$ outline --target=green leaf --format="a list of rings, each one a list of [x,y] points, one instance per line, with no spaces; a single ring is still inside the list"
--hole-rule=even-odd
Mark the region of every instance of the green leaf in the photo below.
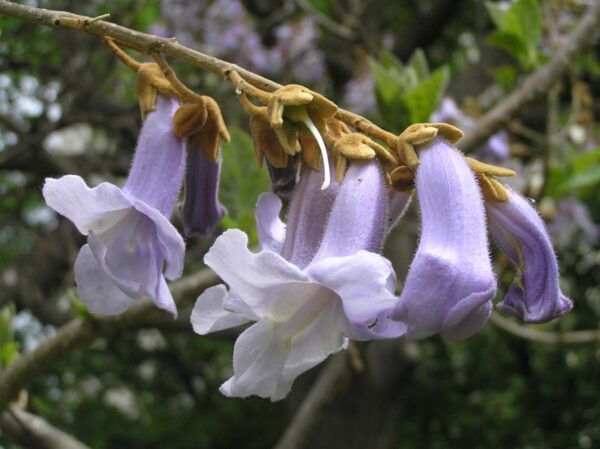
[[[503,30],[513,34],[521,38],[530,52],[536,53],[537,45],[542,33],[542,15],[540,6],[538,0],[518,0],[510,7],[503,21]]]
[[[494,23],[497,28],[501,28],[508,9],[502,7],[495,3],[489,2],[485,2],[485,5]]]
[[[393,53],[388,50],[382,50],[380,56],[380,62],[384,68],[389,69],[394,69],[401,73],[405,69],[404,65]]]
[[[416,71],[417,79],[422,80],[428,78],[430,75],[429,67],[426,58],[424,51],[418,47],[413,53],[410,58],[407,65]]]
[[[524,42],[517,36],[503,31],[496,30],[489,35],[487,40],[490,44],[505,50],[517,59],[522,67],[525,67],[527,63],[527,49]]]
[[[516,58],[524,69],[531,70],[539,61],[538,43],[542,34],[542,14],[538,0],[516,0],[507,10],[490,3],[485,4],[497,28],[489,37],[489,42],[506,50]]]
[[[578,174],[587,171],[590,167],[592,165],[600,163],[600,149],[595,149],[597,150],[586,152],[582,152],[576,153],[571,162],[572,169],[574,174]]]
[[[513,86],[515,82],[517,75],[517,71],[515,67],[510,65],[501,65],[493,70],[493,77],[502,87],[506,91],[510,90]]]
[[[377,94],[386,106],[398,100],[405,89],[405,85],[402,84],[399,73],[384,66],[372,58],[369,58],[369,63],[371,71],[374,75]]]
[[[587,170],[576,175],[572,177],[558,187],[558,193],[565,193],[569,191],[578,190],[593,187],[600,184],[600,165],[596,165],[591,167]]]
[[[15,308],[11,302],[0,309],[0,345],[13,341],[14,337],[12,326],[12,319],[15,313]]]
[[[416,87],[403,96],[403,102],[408,110],[410,115],[410,121],[413,123],[426,122],[439,102],[447,86],[449,79],[449,70],[446,65],[434,71],[430,78],[423,81]]]
[[[600,149],[587,152],[579,152],[571,151],[567,153],[568,155],[567,163],[556,164],[551,167],[545,189],[546,195],[556,198],[561,196],[569,192],[576,192],[580,197],[584,197],[596,189],[593,188],[600,182],[599,178],[600,174]]]
[[[19,343],[15,341],[5,343],[0,346],[0,367],[6,367],[19,357],[20,353],[19,351],[20,347]]]

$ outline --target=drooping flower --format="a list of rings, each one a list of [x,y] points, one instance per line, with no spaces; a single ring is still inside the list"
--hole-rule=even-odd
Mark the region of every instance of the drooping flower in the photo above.
[[[486,206],[491,233],[501,248],[517,267],[516,277],[503,300],[497,305],[500,310],[525,322],[534,323],[545,322],[571,311],[573,305],[570,299],[564,296],[560,289],[557,259],[543,221],[529,201],[508,188],[509,200],[505,202],[486,202]]]
[[[420,162],[416,175],[416,184],[422,219],[422,230],[419,246],[409,271],[394,318],[404,320],[409,326],[408,337],[423,338],[439,332],[446,340],[459,340],[469,337],[482,327],[490,315],[496,285],[490,261],[483,203],[480,191],[474,176],[461,153],[444,140],[437,138],[420,148]]]
[[[182,207],[184,235],[189,236],[195,233],[203,235],[211,234],[215,229],[223,217],[227,214],[227,209],[218,201],[218,191],[221,161],[221,157],[215,162],[209,160],[201,149],[190,145],[187,152],[187,167],[185,179],[185,196]]]
[[[229,230],[219,237],[204,260],[229,285],[229,290],[221,285],[210,288],[198,298],[191,319],[195,332],[204,334],[250,322],[256,322],[242,333],[235,343],[232,377],[222,385],[221,392],[228,396],[256,395],[278,400],[286,396],[298,375],[325,360],[329,355],[346,347],[348,339],[364,340],[402,335],[405,330],[405,324],[388,320],[387,316],[396,299],[394,295],[395,275],[389,262],[379,255],[386,227],[387,192],[377,162],[353,162],[341,184],[334,182],[325,192],[319,189],[320,175],[312,170],[304,170],[293,195],[286,225],[279,218],[282,201],[273,193],[265,193],[259,198],[256,215],[258,232],[262,250],[256,254],[247,250],[247,236],[239,230]]]
[[[58,179],[47,178],[42,193],[49,206],[72,221],[81,233],[88,236],[88,243],[82,247],[75,263],[75,277],[80,298],[92,313],[106,315],[120,314],[144,295],[148,295],[158,307],[176,314],[176,308],[165,279],[175,280],[182,274],[185,246],[183,240],[169,220],[181,186],[185,167],[185,142],[171,133],[171,121],[179,104],[174,100],[159,96],[156,111],[148,114],[141,132],[129,176],[123,189],[105,182],[90,190],[80,176],[68,175]]]
[[[178,109],[173,118],[173,133],[180,138],[187,138],[187,169],[185,179],[184,199],[181,209],[184,234],[188,237],[196,233],[203,235],[212,233],[227,211],[219,202],[218,195],[221,160],[220,140],[229,141],[230,137],[217,102],[209,96],[202,96],[194,101],[187,103]]]

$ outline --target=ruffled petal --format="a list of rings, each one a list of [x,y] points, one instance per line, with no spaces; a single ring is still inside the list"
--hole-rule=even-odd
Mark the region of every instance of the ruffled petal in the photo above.
[[[282,379],[279,383],[275,399],[281,399],[288,394],[296,377],[319,364],[332,354],[347,348],[349,338],[345,336],[348,332],[349,324],[345,318],[340,300],[330,300],[325,306],[314,321],[300,334],[293,338],[290,352],[286,360],[282,375]]]
[[[81,299],[87,306],[89,311],[94,314],[103,315],[116,315],[122,313],[137,302],[135,299],[130,297],[119,288],[114,282],[105,272],[94,256],[88,245],[84,245],[81,249],[75,263],[75,279],[78,286],[78,294]]]
[[[92,231],[88,237],[88,243],[92,252],[104,270],[122,290],[132,297],[138,298],[147,292],[152,295],[156,286],[162,263],[152,221],[146,216],[133,210],[117,224],[102,234],[97,234]]]
[[[446,339],[463,339],[478,331],[489,315],[489,305],[495,294],[495,282],[490,261],[482,198],[478,185],[462,154],[441,139],[437,139],[420,150],[420,163],[417,173],[416,183],[422,218],[422,231],[419,246],[407,277],[395,318],[406,321],[409,325],[408,337],[421,338],[440,332]]]
[[[542,219],[527,200],[509,189],[509,201],[500,203],[486,202],[492,234],[502,249],[517,267],[517,275],[504,299],[497,305],[500,310],[523,321],[533,323],[545,322],[569,312],[572,308],[572,301],[561,293],[559,281],[558,263],[549,237]]]
[[[395,337],[403,334],[406,330],[406,326],[402,323],[395,323],[388,326],[381,322],[376,329],[371,329],[381,320],[386,320],[392,307],[396,306],[398,299],[394,294],[395,274],[389,261],[380,255],[366,251],[359,251],[350,256],[328,258],[310,264],[305,271],[313,281],[318,282],[335,292],[341,299],[344,312],[352,326],[353,332],[351,338],[363,340],[379,337]],[[379,329],[383,334],[377,335]]]
[[[312,296],[288,321],[276,322],[265,319],[261,320],[242,334],[236,342],[234,352],[234,376],[224,384],[221,391],[227,395],[246,397],[250,395],[268,397],[273,401],[283,399],[289,392],[294,381],[297,376],[325,360],[329,355],[346,347],[347,341],[346,335],[348,324],[341,309],[341,304],[333,293]]]
[[[262,249],[271,251],[280,254],[285,237],[286,229],[286,225],[280,220],[279,215],[282,207],[282,203],[278,196],[272,193],[264,193],[258,198],[255,215],[259,240]]]
[[[303,296],[305,287],[310,289],[309,279],[300,269],[273,252],[263,251],[255,254],[250,252],[247,247],[247,235],[240,230],[234,229],[225,232],[219,237],[204,258],[206,264],[212,268],[229,286],[254,312],[260,316],[282,313],[286,316],[299,307],[297,298]]]
[[[133,205],[137,210],[151,219],[154,224],[161,254],[166,262],[165,277],[170,280],[174,280],[180,277],[183,271],[184,266],[185,248],[184,240],[175,228],[163,214],[154,208],[141,201],[134,200]]]
[[[125,215],[131,207],[130,201],[118,187],[109,183],[103,183],[92,189],[87,186],[81,177],[74,175],[66,175],[59,179],[47,178],[43,188],[43,195],[48,206],[71,220],[82,234],[87,235],[90,230],[102,232],[111,227]]]
[[[281,374],[289,350],[283,346],[281,339],[277,338],[274,327],[269,319],[263,319],[247,329],[239,336],[235,343],[233,360],[234,376],[221,386],[220,390],[225,396],[244,397],[254,395],[275,400],[281,399],[278,386],[281,378]]]
[[[158,308],[168,311],[172,314],[174,318],[177,318],[177,311],[176,306],[165,279],[163,275],[159,273],[158,278],[154,292],[148,292],[151,299]]]
[[[195,332],[202,335],[238,326],[249,321],[239,314],[228,311],[223,308],[223,303],[227,293],[227,289],[222,285],[216,285],[206,290],[198,297],[193,309],[190,319]]]

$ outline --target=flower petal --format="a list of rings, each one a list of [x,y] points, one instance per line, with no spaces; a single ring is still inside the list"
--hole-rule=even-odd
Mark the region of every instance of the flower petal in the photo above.
[[[322,174],[303,166],[302,174],[299,181],[295,188],[286,221],[286,235],[281,254],[286,259],[300,268],[304,268],[312,260],[318,249],[324,233],[328,217],[339,187],[338,183],[334,182],[325,190],[321,192]]]
[[[219,158],[216,163],[208,159],[202,149],[192,143],[187,152],[187,168],[185,178],[185,194],[183,204],[181,208],[185,235],[190,236],[195,233],[202,235],[207,235],[213,232],[227,211],[218,200],[218,192],[221,162]]]
[[[489,315],[489,303],[495,295],[495,281],[490,262],[483,204],[480,191],[475,179],[462,154],[440,138],[420,149],[420,163],[417,173],[416,182],[422,217],[422,232],[418,249],[408,274],[395,318],[406,320],[410,327],[408,335],[413,338],[422,338],[440,331],[445,339],[463,339],[477,332]]]
[[[198,297],[191,314],[191,322],[195,332],[202,335],[238,326],[249,321],[242,316],[228,311],[223,308],[223,301],[227,294],[227,289],[222,285],[217,285],[207,289]]]
[[[281,399],[279,392],[282,388],[278,386],[281,378],[281,373],[289,351],[282,345],[282,341],[276,336],[275,329],[269,319],[263,319],[244,331],[235,342],[233,362],[235,375],[221,386],[220,390],[225,396],[244,397],[254,395],[275,400]]]
[[[81,299],[87,306],[89,311],[94,314],[105,315],[116,315],[122,313],[137,302],[135,299],[130,297],[119,288],[114,282],[105,272],[94,256],[88,245],[84,245],[81,249],[75,263],[75,279],[78,286],[78,294]]]
[[[282,207],[282,203],[278,196],[272,193],[264,193],[258,198],[255,215],[259,240],[262,249],[271,251],[279,254],[282,249],[286,231],[286,225],[280,220],[279,215]]]
[[[236,293],[259,316],[282,313],[286,316],[301,305],[296,304],[298,298],[305,294],[304,288],[311,289],[310,284],[303,284],[308,282],[308,277],[297,267],[271,251],[262,251],[256,254],[250,252],[247,247],[247,236],[241,230],[233,229],[225,232],[219,237],[204,258],[206,264],[210,266],[229,286],[231,291]]]
[[[245,397],[251,395],[268,397],[273,401],[283,399],[289,392],[294,381],[297,376],[325,360],[329,355],[346,347],[347,341],[344,335],[349,326],[341,310],[341,305],[333,293],[324,295],[314,296],[301,307],[291,319],[282,323],[263,319],[243,333],[236,342],[234,353],[234,377],[224,384],[221,390],[224,394]]]
[[[104,270],[122,290],[132,297],[138,298],[148,291],[148,286],[153,291],[157,282],[161,267],[158,263],[159,254],[157,254],[159,249],[156,240],[153,223],[148,217],[132,209],[118,224],[101,234],[91,231],[88,237],[88,243],[92,252]]]
[[[314,282],[318,282],[335,292],[341,299],[344,312],[352,326],[353,333],[350,338],[364,340],[378,337],[395,337],[403,334],[406,330],[406,325],[399,323],[387,326],[382,323],[374,330],[370,329],[377,321],[386,319],[392,307],[396,305],[397,299],[393,291],[395,283],[395,274],[389,261],[380,255],[366,251],[359,251],[350,256],[326,258],[312,263],[307,267],[306,272]],[[384,334],[378,334],[378,329]]]
[[[177,311],[176,306],[165,279],[163,275],[159,271],[158,280],[154,292],[148,292],[151,299],[158,308],[165,310],[171,313],[175,319],[177,316]]]
[[[170,280],[174,280],[180,277],[184,269],[185,244],[183,239],[179,233],[165,216],[161,212],[141,201],[134,200],[133,205],[137,210],[151,219],[154,225],[157,239],[161,254],[166,262],[165,277]]]
[[[375,159],[367,162],[353,161],[350,166],[339,189],[318,251],[315,256],[315,260],[331,257],[351,255],[360,250],[365,250],[379,253],[382,247],[387,216],[387,193],[380,167]]]
[[[103,232],[121,219],[131,207],[131,203],[118,187],[109,183],[103,183],[92,189],[87,186],[81,177],[74,175],[66,175],[59,179],[47,178],[43,188],[43,195],[48,206],[71,220],[82,234],[87,235],[89,231],[93,229],[97,232]]]
[[[172,131],[172,123],[173,117],[179,105],[176,100],[159,95],[156,104],[156,110],[148,114],[144,122],[139,138],[133,163],[123,191],[131,197],[136,198],[159,210],[163,215],[170,216],[176,201],[184,176],[186,156],[185,145],[185,139],[177,138]]]
[[[348,330],[348,324],[339,301],[332,300],[328,302],[314,321],[300,334],[293,339],[290,352],[286,360],[282,375],[282,380],[279,384],[276,399],[281,399],[288,394],[296,377],[324,361],[330,355],[348,347],[348,338],[345,336]]]
[[[558,264],[551,242],[542,220],[527,199],[509,189],[509,201],[500,203],[487,202],[486,206],[490,220],[490,227],[492,234],[502,249],[517,267],[518,273],[506,296],[498,305],[499,309],[506,313],[526,322],[536,323],[548,321],[570,311],[573,305],[570,299],[564,296],[560,290]]]

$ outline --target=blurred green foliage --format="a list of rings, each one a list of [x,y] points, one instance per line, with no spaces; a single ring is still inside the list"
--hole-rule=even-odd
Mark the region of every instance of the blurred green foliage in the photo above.
[[[416,50],[405,65],[392,53],[384,51],[379,59],[369,58],[369,64],[375,80],[378,107],[386,127],[394,132],[398,133],[412,123],[425,122],[433,112],[441,99],[449,81],[449,70],[447,66],[442,66],[431,73],[423,50]]]
[[[486,1],[486,6],[497,28],[489,37],[489,42],[507,51],[518,60],[524,70],[532,70],[538,62],[539,56],[539,45],[542,34],[542,14],[540,6],[537,0],[518,0],[510,4],[498,4]]]
[[[7,366],[19,356],[19,351],[20,347],[19,342],[15,341],[14,332],[12,326],[12,320],[15,314],[15,309],[14,305],[10,304],[0,308],[0,370]]]

